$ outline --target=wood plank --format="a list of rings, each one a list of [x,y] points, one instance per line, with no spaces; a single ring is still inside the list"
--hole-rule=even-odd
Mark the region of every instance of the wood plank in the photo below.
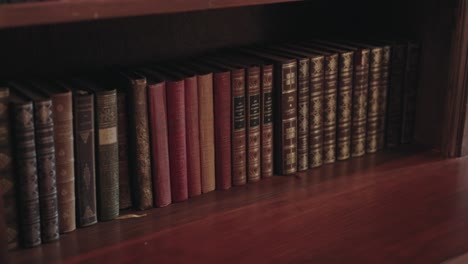
[[[148,15],[173,13],[224,8],[291,2],[301,1],[299,0],[204,0],[175,0],[171,1],[159,0],[72,0],[68,1],[57,1],[28,3],[8,4],[0,5],[0,29],[24,26],[38,25],[71,22],[96,20],[123,17],[140,16]]]

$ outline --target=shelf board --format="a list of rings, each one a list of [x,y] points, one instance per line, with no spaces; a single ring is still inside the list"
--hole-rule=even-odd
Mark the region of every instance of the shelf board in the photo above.
[[[387,151],[325,166],[289,177],[275,177],[225,191],[216,191],[165,207],[143,211],[124,213],[146,215],[142,217],[105,222],[62,235],[59,241],[30,249],[19,249],[9,253],[11,263],[105,263],[109,262],[150,263],[155,259],[162,263],[188,263],[195,259],[201,262],[253,263],[257,262],[294,263],[314,262],[323,263],[347,263],[351,255],[356,262],[369,263],[402,263],[417,259],[422,263],[436,263],[468,251],[468,199],[468,183],[465,173],[468,169],[468,158],[445,160],[437,153],[412,147],[404,147],[397,150]]]
[[[0,29],[5,28],[12,28],[16,27],[60,23],[84,21],[114,18],[173,13],[235,7],[292,2],[297,2],[302,0],[175,0],[171,1],[161,0],[60,0],[62,1],[37,2],[10,4],[4,4],[0,5]]]

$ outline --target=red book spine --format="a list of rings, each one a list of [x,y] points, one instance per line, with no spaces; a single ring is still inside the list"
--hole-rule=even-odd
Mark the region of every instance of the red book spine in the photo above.
[[[199,152],[200,148],[199,133],[198,96],[198,84],[196,76],[185,79],[185,107],[186,127],[187,167],[188,192],[190,197],[196,196],[201,194],[201,174],[200,161],[201,163]]]
[[[169,155],[168,136],[167,125],[166,90],[166,85],[164,81],[163,82],[148,86],[149,110],[149,118],[151,133],[151,140],[152,172],[153,194],[154,204],[158,207],[162,207],[171,204],[171,187],[170,174]]]
[[[172,200],[175,202],[179,202],[188,199],[187,174],[187,159],[186,155],[187,151],[186,144],[186,133],[185,110],[185,97],[184,80],[179,81],[171,81],[166,83],[167,99],[167,109],[168,113],[167,117],[168,121],[169,144],[170,170]]]
[[[273,94],[273,65],[264,65],[262,69],[261,102],[261,144],[261,168],[262,178],[268,178],[273,176]]]
[[[214,87],[213,91],[214,97],[214,108],[215,130],[215,159],[216,185],[217,189],[229,189],[231,186],[232,175],[231,174],[231,129],[230,117],[231,101],[230,72],[215,73],[213,77]]]

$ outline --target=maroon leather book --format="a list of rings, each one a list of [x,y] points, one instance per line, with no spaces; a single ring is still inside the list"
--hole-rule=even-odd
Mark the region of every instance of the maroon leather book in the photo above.
[[[273,176],[273,116],[273,85],[274,75],[273,77],[274,68],[273,64],[269,64],[265,63],[262,67],[261,76],[261,164],[262,178],[268,178]]]
[[[118,91],[117,96],[118,125],[118,138],[119,160],[119,206],[120,210],[129,208],[132,206],[131,195],[130,179],[129,168],[129,153],[128,120],[129,113],[128,102],[128,95],[123,91]]]

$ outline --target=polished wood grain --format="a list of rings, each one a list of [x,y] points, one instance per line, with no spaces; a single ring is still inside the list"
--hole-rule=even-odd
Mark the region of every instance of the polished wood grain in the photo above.
[[[160,14],[217,9],[222,8],[246,6],[290,2],[299,1],[301,0],[174,0],[170,1],[162,0],[74,0],[70,1],[60,1],[40,2],[0,5],[0,28],[12,28],[21,26],[25,26],[71,22],[97,20],[122,17],[138,16]]]
[[[188,263],[195,260],[210,263],[427,263],[438,263],[468,251],[468,158],[442,160],[440,153],[407,147],[399,150],[371,155],[334,164],[291,177],[277,177],[227,191],[218,191],[163,208],[131,213],[146,214],[145,217],[103,223],[62,236],[59,242],[32,249],[14,251],[10,253],[15,263],[155,263]]]

